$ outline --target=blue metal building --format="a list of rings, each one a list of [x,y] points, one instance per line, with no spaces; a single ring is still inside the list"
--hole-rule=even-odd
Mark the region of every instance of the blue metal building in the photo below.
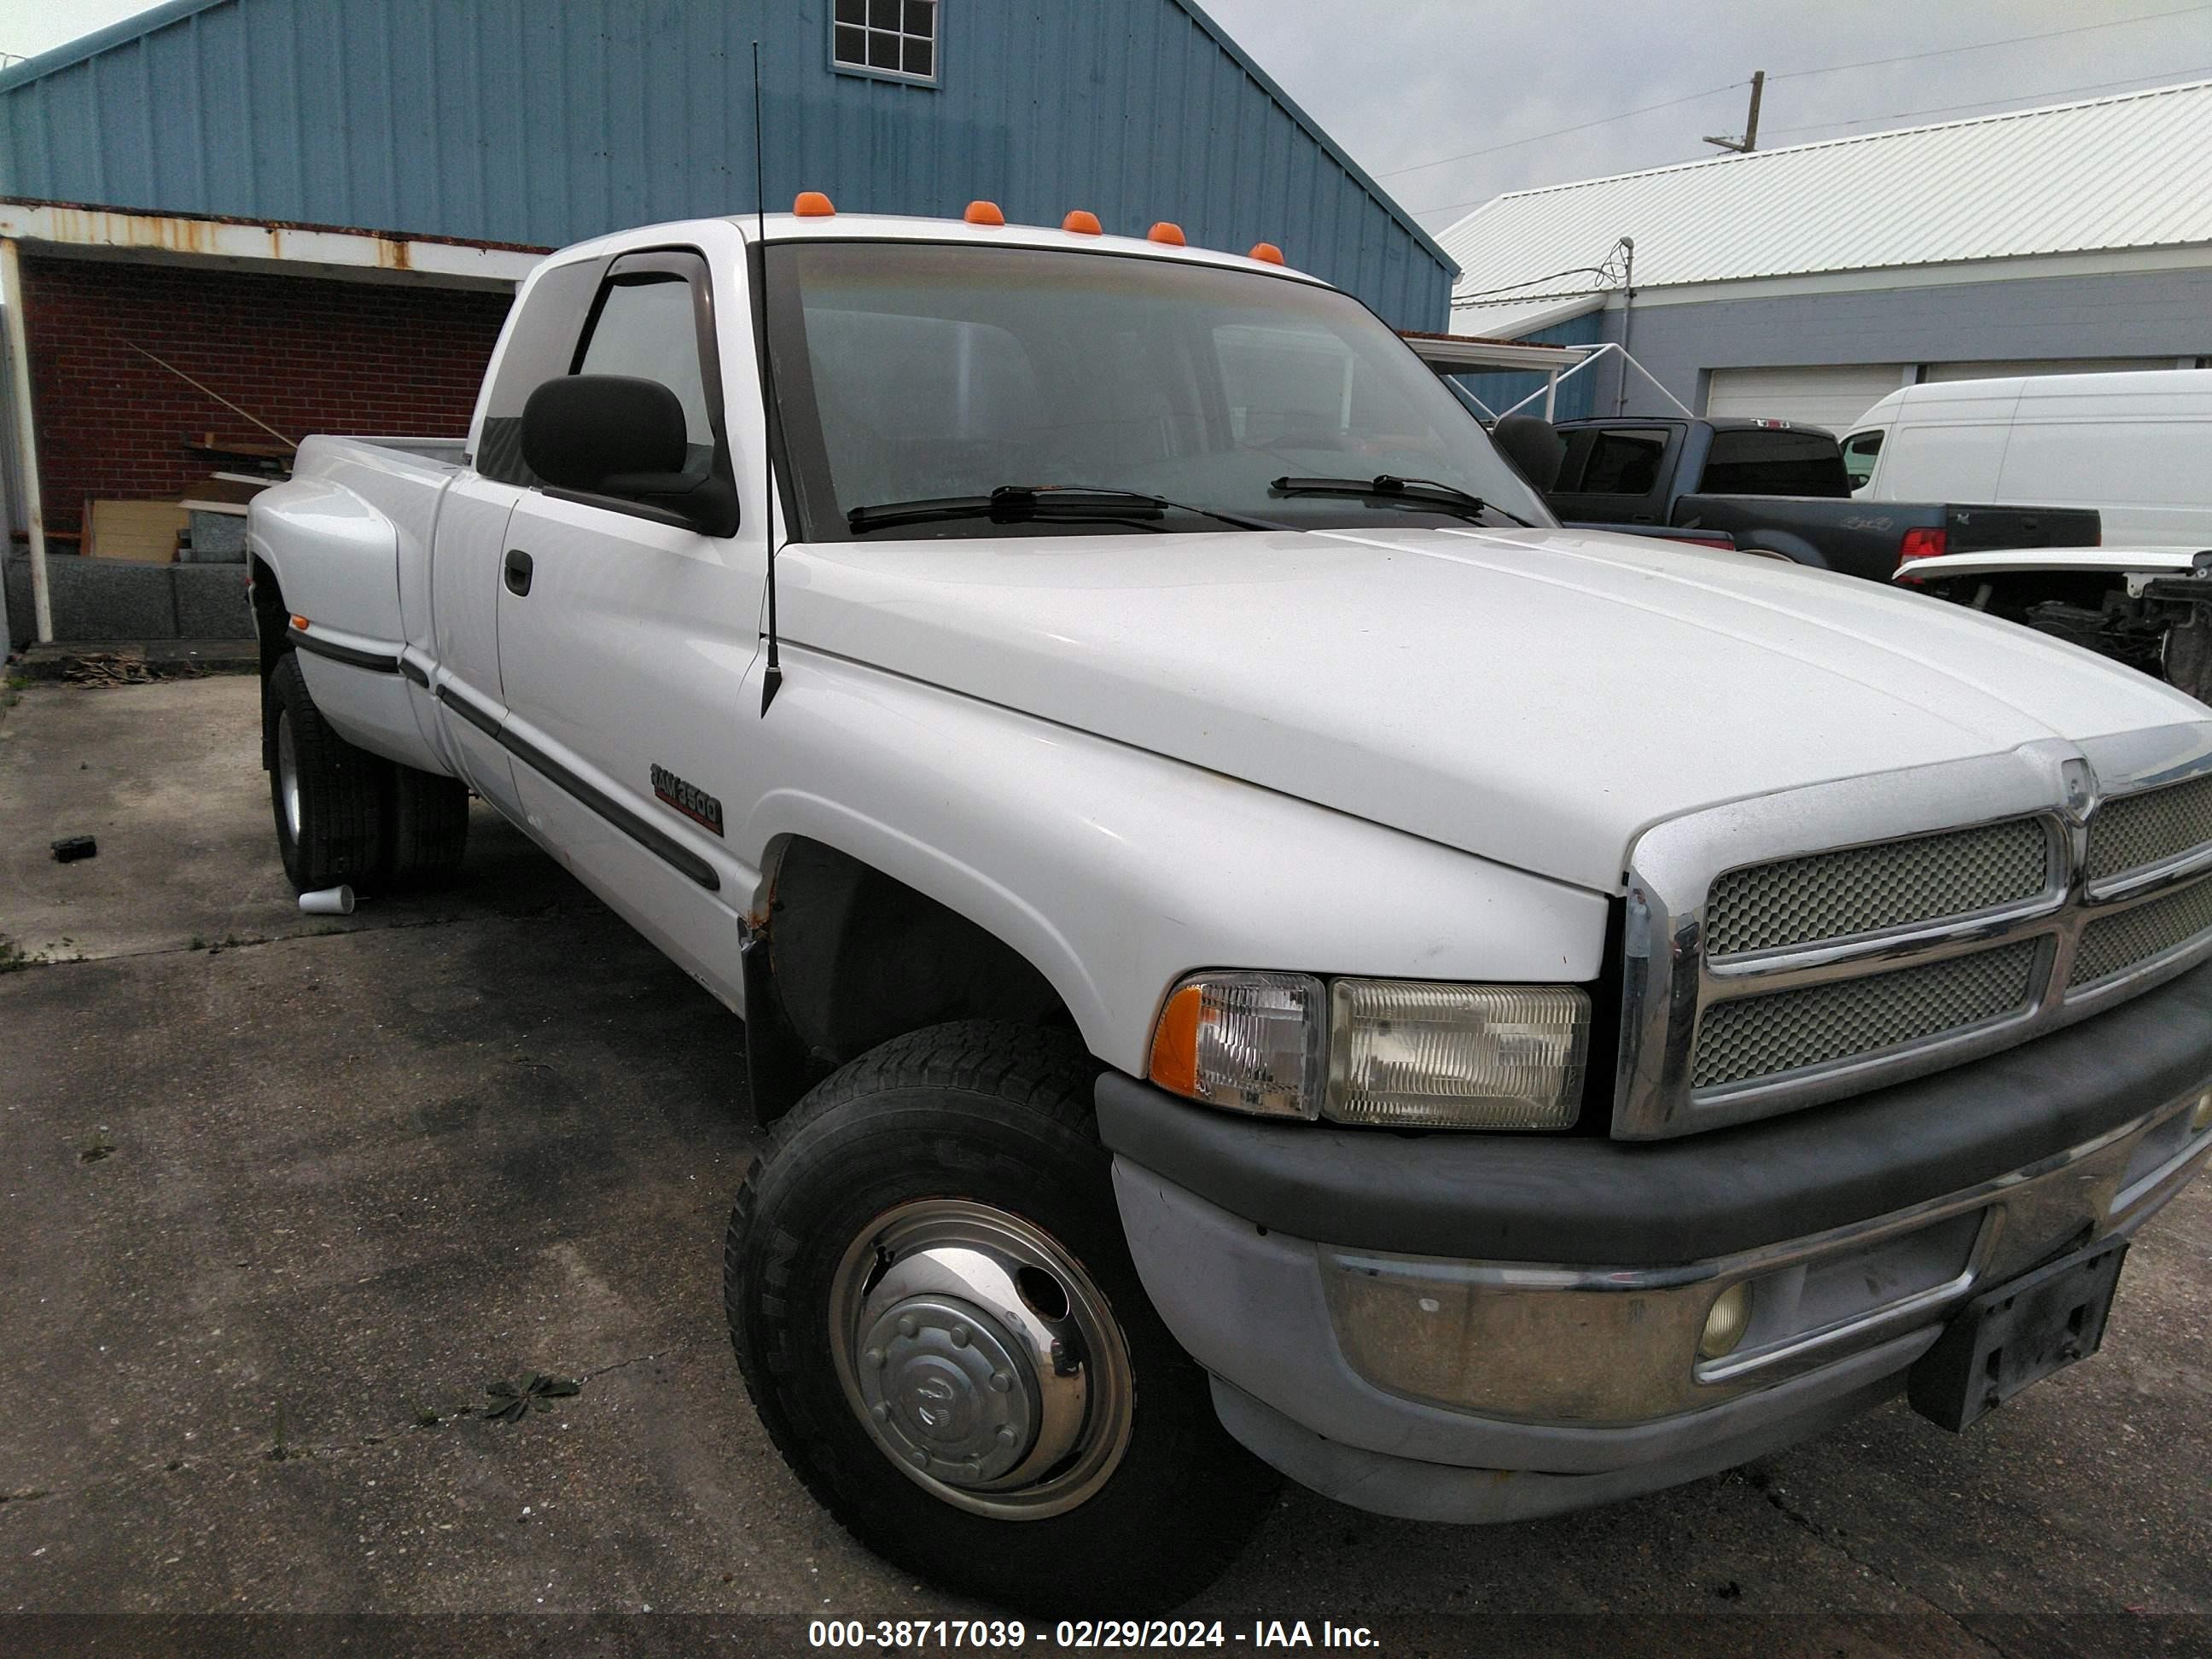
[[[1282,246],[1291,262],[1357,293],[1398,328],[1442,328],[1455,265],[1443,250],[1190,0],[179,0],[0,72],[0,197],[117,207],[159,216],[217,216],[550,246],[641,222],[750,210],[755,203],[751,42],[761,42],[767,196],[778,207],[800,188],[823,189],[846,210],[955,216],[971,198],[995,199],[1015,222],[1056,223],[1069,208],[1089,208],[1114,232],[1175,220],[1194,245],[1241,250],[1263,239]]]

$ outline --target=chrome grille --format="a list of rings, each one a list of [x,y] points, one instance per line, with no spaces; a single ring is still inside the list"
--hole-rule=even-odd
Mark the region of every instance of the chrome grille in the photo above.
[[[2200,934],[2212,932],[2212,880],[2204,881],[2173,894],[2090,921],[2081,933],[2069,978],[2069,990],[2088,987],[2161,956]]]
[[[2090,831],[2087,874],[2092,882],[2167,860],[2212,842],[2212,776],[2107,800],[2098,808]]]
[[[1841,1098],[2000,1051],[2130,999],[2212,958],[2212,719],[2069,743],[2040,739],[2001,753],[1837,780],[1709,806],[1651,825],[1630,850],[1622,948],[1622,1023],[1612,1132],[1626,1139],[1665,1137],[1748,1121]]]
[[[2039,945],[2028,941],[1886,973],[1719,1002],[1708,1007],[1698,1027],[1691,1085],[1699,1090],[1720,1088],[1883,1051],[1979,1026],[2030,1007]]]
[[[1733,870],[1714,883],[1706,908],[1706,952],[1716,957],[1840,938],[1984,911],[2033,897],[2048,883],[2049,837],[2042,819],[2021,817],[1967,830],[1848,848]]]

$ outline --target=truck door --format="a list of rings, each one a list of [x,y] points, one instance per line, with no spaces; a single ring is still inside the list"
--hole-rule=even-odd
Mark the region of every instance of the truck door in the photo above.
[[[448,489],[441,504],[431,551],[432,637],[436,663],[432,687],[448,748],[468,781],[513,821],[525,821],[510,755],[497,738],[506,711],[498,647],[498,599],[507,527],[515,506],[536,482],[521,457],[519,419],[530,392],[550,376],[567,373],[607,262],[602,258],[543,268],[526,285],[496,355],[481,418],[471,433],[471,467]]]
[[[745,798],[744,755],[759,720],[759,687],[746,681],[759,650],[766,555],[763,513],[745,514],[736,534],[718,538],[666,521],[668,514],[605,498],[539,489],[522,496],[507,526],[497,599],[499,654],[508,722],[502,740],[512,754],[526,818],[610,903],[710,988],[734,1000],[738,982],[737,913],[749,902],[757,870],[731,842]],[[730,469],[710,267],[695,250],[658,250],[618,257],[604,276],[568,372],[649,379],[669,387],[683,406],[695,465]]]

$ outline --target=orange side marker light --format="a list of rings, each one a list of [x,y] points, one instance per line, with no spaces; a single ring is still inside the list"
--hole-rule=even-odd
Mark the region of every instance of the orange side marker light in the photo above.
[[[1182,986],[1170,997],[1160,1019],[1150,1059],[1151,1079],[1164,1088],[1188,1097],[1195,1092],[1198,1031],[1200,1024],[1203,988],[1198,984]]]

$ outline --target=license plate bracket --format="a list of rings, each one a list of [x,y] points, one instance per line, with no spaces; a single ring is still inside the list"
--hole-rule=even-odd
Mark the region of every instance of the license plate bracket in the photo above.
[[[2120,1237],[2089,1246],[1986,1291],[1968,1303],[1909,1373],[1907,1395],[1913,1410],[1948,1430],[1959,1431],[2028,1386],[2099,1351],[2129,1240]]]

